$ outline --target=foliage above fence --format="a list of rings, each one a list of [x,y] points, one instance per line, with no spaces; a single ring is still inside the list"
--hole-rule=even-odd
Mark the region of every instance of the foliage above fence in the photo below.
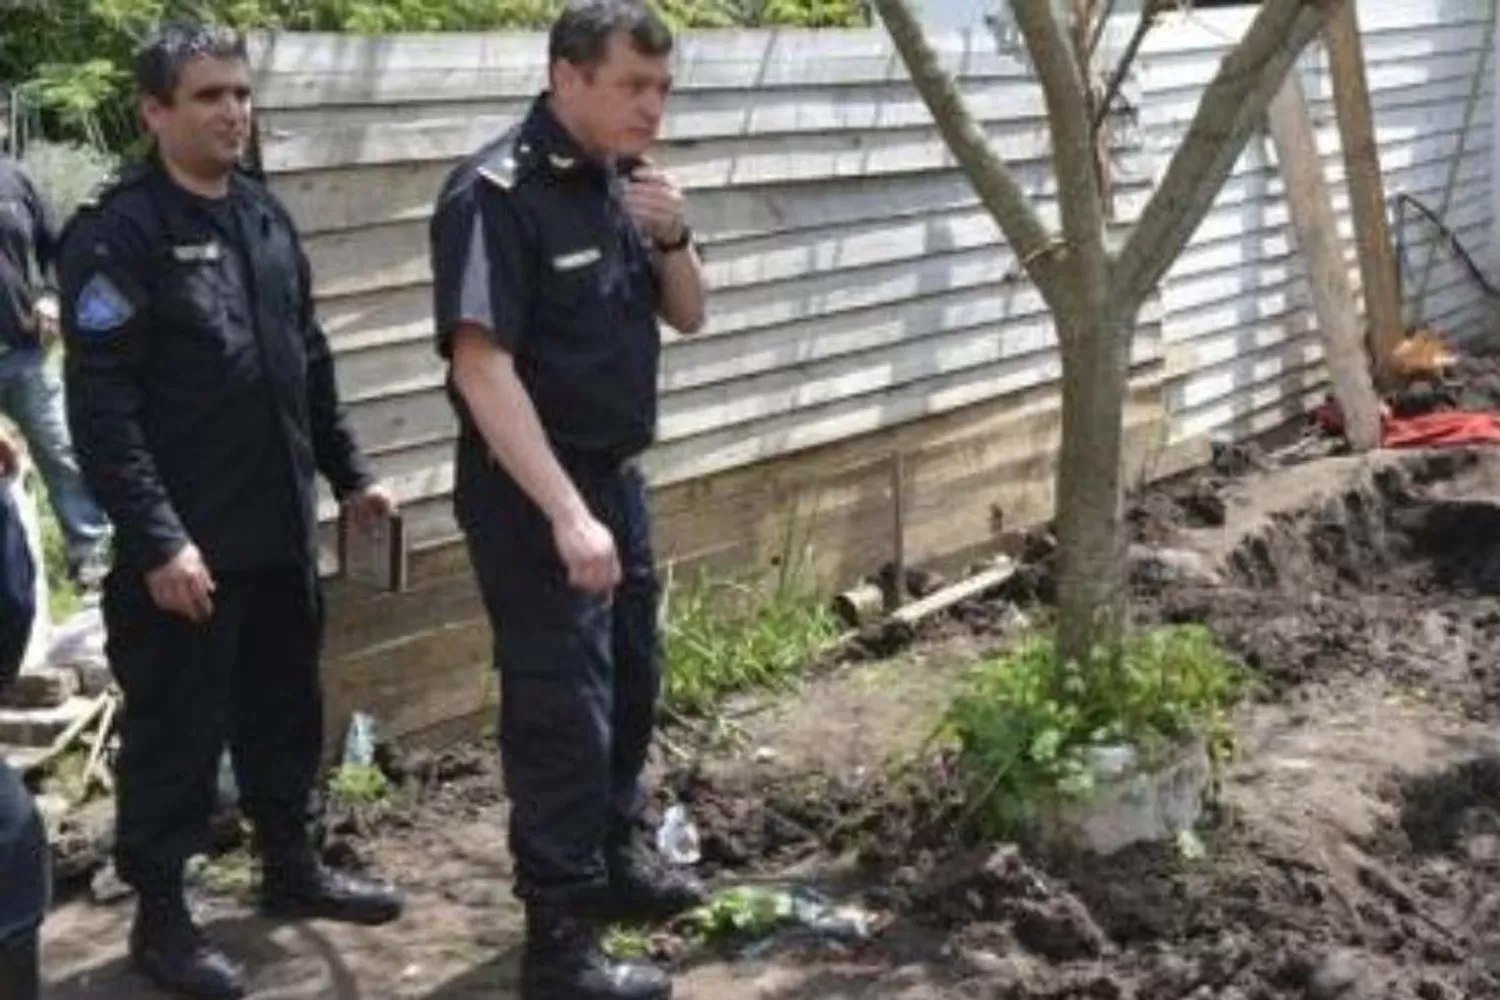
[[[128,144],[136,131],[126,101],[129,59],[134,45],[152,23],[166,17],[213,18],[245,28],[364,33],[441,32],[542,28],[548,24],[564,0],[24,0],[0,12],[0,80],[22,81],[23,94],[67,132],[122,147]],[[845,27],[869,24],[866,0],[655,0],[665,16],[678,28],[719,28],[752,26]]]

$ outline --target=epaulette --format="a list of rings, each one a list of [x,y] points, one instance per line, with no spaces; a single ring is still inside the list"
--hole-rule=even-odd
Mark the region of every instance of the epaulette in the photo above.
[[[533,152],[530,146],[517,138],[497,143],[492,154],[483,158],[476,169],[477,174],[489,183],[503,190],[510,190],[531,170],[533,158]]]

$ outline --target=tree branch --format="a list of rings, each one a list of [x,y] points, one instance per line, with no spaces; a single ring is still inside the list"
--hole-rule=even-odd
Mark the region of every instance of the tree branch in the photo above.
[[[1103,243],[1104,224],[1093,135],[1089,115],[1089,96],[1072,40],[1049,4],[1022,0],[1011,0],[1013,12],[1039,77],[1048,110],[1063,229],[1073,273],[1082,283],[1082,287],[1103,296],[1107,294],[1108,262]],[[1049,298],[1049,304],[1056,309],[1060,301]],[[1078,289],[1071,289],[1068,296],[1077,298]]]
[[[1115,68],[1105,88],[1101,101],[1096,110],[1092,128],[1096,133],[1103,127],[1111,108],[1146,37],[1154,23],[1158,7],[1157,0],[1143,0],[1141,12],[1134,31],[1119,62]],[[1103,32],[1104,20],[1099,21],[1099,32]]]
[[[1059,248],[1003,160],[993,152],[988,135],[971,114],[952,78],[943,70],[918,21],[909,0],[873,0],[915,86],[927,106],[954,157],[972,183],[982,203],[996,221],[1019,261],[1044,295],[1059,285],[1056,253]]]
[[[1173,157],[1161,183],[1118,256],[1111,285],[1112,299],[1123,308],[1138,308],[1159,281],[1204,218],[1253,132],[1260,125],[1270,102],[1303,49],[1318,34],[1340,0],[1266,0],[1242,40],[1224,59],[1214,80],[1206,88],[1185,138]]]
[[[1104,0],[1104,6],[1091,27],[1091,31],[1083,61],[1085,65],[1091,64],[1100,43],[1108,22],[1113,13],[1117,0]],[[1153,0],[1143,0],[1144,3],[1148,8]]]

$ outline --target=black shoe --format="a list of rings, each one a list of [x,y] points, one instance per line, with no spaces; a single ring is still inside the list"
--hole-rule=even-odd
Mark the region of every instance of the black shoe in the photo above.
[[[284,920],[323,919],[368,926],[387,924],[399,918],[403,910],[402,895],[384,882],[330,870],[310,858],[296,863],[279,865],[268,861],[261,893],[261,911],[267,917]]]
[[[651,922],[664,921],[702,905],[707,897],[702,883],[687,871],[670,868],[636,836],[624,845],[605,852],[609,878],[609,920]]]
[[[564,910],[533,905],[527,909],[527,937],[521,965],[521,1000],[669,1000],[672,992],[671,980],[663,970],[649,963],[613,960],[604,955],[598,945],[597,931],[575,915]]]
[[[193,922],[180,899],[148,901],[142,899],[130,934],[129,953],[135,969],[163,989],[194,1000],[238,1000],[247,994],[242,971],[231,959],[207,940]]]

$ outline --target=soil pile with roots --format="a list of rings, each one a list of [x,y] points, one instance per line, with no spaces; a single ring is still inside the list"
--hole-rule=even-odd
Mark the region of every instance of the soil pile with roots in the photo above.
[[[1308,748],[1307,757],[1258,762],[1253,751],[1227,777],[1225,795],[1202,828],[1206,857],[1189,861],[1170,846],[1136,847],[1111,857],[1038,858],[1011,847],[967,847],[953,840],[959,809],[950,767],[937,760],[902,781],[823,775],[804,783],[680,781],[677,790],[700,820],[709,861],[728,870],[790,860],[817,850],[862,850],[876,899],[902,914],[896,925],[867,948],[893,969],[923,962],[948,995],[1006,1000],[1211,1000],[1450,1000],[1500,995],[1500,757],[1424,730],[1440,723],[1447,735],[1483,732],[1500,707],[1500,490],[1488,491],[1490,460],[1449,454],[1411,456],[1376,466],[1304,509],[1269,516],[1235,544],[1209,584],[1200,573],[1175,580],[1137,576],[1136,609],[1144,621],[1204,622],[1252,666],[1262,683],[1246,722],[1268,745]],[[1225,521],[1218,487],[1199,483],[1136,507],[1136,539],[1146,546],[1171,545],[1179,529]],[[1046,590],[1045,570],[1024,577],[1031,592]],[[1432,764],[1401,771],[1404,756]]]

